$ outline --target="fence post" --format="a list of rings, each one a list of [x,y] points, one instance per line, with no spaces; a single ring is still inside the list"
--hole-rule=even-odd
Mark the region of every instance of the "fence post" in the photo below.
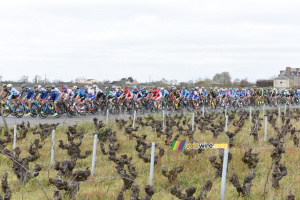
[[[267,137],[267,116],[265,116],[265,130],[264,137],[264,141],[266,141]]]
[[[51,165],[55,164],[54,163],[54,151],[55,137],[55,131],[53,128],[52,133],[52,138],[51,153]]]
[[[203,103],[202,112],[202,116],[204,119],[204,115],[205,109],[204,110],[204,105]]]
[[[163,111],[163,122],[162,127],[164,132],[165,126],[165,113],[163,109],[162,113]]]
[[[194,129],[194,112],[192,115],[192,132]]]
[[[227,170],[228,158],[228,150],[229,152],[228,148],[225,148],[224,151],[223,165],[222,172],[221,188],[221,195],[220,199],[223,200],[224,200],[225,194],[226,177]]]
[[[285,103],[284,115],[286,116],[286,111],[287,107]]]
[[[278,127],[280,124],[280,105],[278,108]]]
[[[228,115],[226,115],[225,118],[225,135],[226,137],[226,133],[228,130]]]
[[[225,117],[227,114],[227,107],[225,107]]]
[[[92,168],[91,172],[92,176],[94,176],[95,166],[96,154],[97,140],[97,134],[94,134],[94,140],[93,151],[92,164]]]
[[[136,114],[136,110],[135,109],[134,114],[132,127],[133,129],[135,125]]]
[[[107,120],[106,118],[107,124],[107,128],[108,126],[109,114],[109,109],[107,109],[107,118],[106,116]]]
[[[250,105],[250,115],[249,113],[250,122],[251,124],[252,118],[252,107]]]
[[[152,142],[151,155],[150,171],[150,178],[149,185],[152,186],[153,184],[153,179],[154,165],[155,148],[155,142]]]
[[[15,151],[14,150],[16,147],[17,131],[17,127],[18,126],[14,125],[14,134],[13,147],[13,154],[15,157]]]

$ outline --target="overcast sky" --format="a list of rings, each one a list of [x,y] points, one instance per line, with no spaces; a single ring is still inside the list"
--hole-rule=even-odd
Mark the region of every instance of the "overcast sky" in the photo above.
[[[287,66],[300,67],[300,1],[294,0],[236,0],[232,1],[216,0],[191,0],[185,1],[163,0],[80,0],[53,0],[49,1],[33,0],[25,1],[0,1],[0,73],[4,80],[13,79],[17,80],[23,75],[28,75],[31,80],[35,74],[42,75],[46,74],[50,79],[73,80],[77,77],[83,77],[101,80],[107,79],[116,80],[125,77],[132,76],[139,81],[147,81],[150,75],[152,80],[159,80],[163,78],[184,81],[200,78],[211,77],[216,73],[224,71],[229,71],[233,78],[247,78],[251,81],[276,75]]]

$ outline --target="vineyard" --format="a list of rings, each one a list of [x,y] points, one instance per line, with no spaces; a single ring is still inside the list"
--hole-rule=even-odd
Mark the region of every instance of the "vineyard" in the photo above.
[[[287,109],[286,111],[270,110],[252,110],[251,115],[249,111],[243,110],[236,111],[186,114],[157,114],[146,116],[129,117],[129,119],[121,119],[115,118],[108,123],[97,118],[74,125],[58,124],[46,124],[32,125],[28,122],[24,122],[13,127],[1,126],[0,134],[0,172],[2,193],[0,199],[115,199],[119,200],[126,199],[136,200],[179,199],[195,200],[208,199],[214,200],[220,198],[223,171],[224,149],[188,149],[184,147],[180,150],[171,150],[175,141],[186,141],[186,143],[199,143],[228,144],[229,151],[224,199],[286,199],[291,200],[300,198],[300,153],[299,149],[300,131],[299,123],[300,115],[300,109]],[[150,176],[151,161],[153,165],[153,180]],[[152,146],[155,142],[155,153],[151,153]],[[14,143],[14,134],[17,140]]]

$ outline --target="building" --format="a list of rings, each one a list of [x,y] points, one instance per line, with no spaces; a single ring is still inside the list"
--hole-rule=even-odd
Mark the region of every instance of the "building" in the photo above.
[[[81,79],[74,82],[76,83],[89,84],[98,83],[98,81],[94,79]]]
[[[127,81],[126,80],[125,85],[134,85],[141,84],[137,81],[135,81],[131,82]]]
[[[281,70],[279,75],[273,81],[273,86],[276,88],[287,88],[300,87],[300,68],[296,68],[286,67],[286,69],[285,70]]]

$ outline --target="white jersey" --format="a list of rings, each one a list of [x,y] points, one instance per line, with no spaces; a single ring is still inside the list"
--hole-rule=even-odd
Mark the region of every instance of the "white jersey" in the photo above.
[[[95,95],[99,93],[103,93],[103,91],[99,88],[95,88],[97,89],[93,89],[93,94]]]

